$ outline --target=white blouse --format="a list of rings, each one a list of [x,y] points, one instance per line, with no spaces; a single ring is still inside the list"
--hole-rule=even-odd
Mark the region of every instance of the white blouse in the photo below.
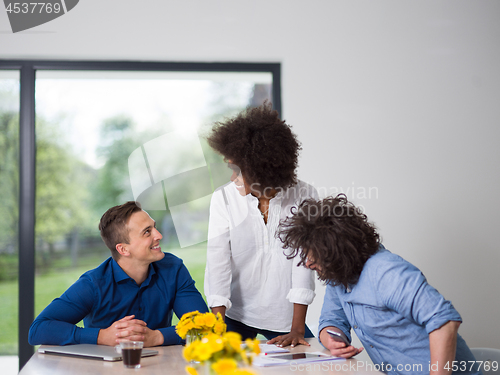
[[[312,186],[301,181],[296,185],[279,193],[270,200],[267,226],[258,207],[259,201],[252,195],[241,196],[233,183],[226,184],[214,193],[211,200],[208,237],[207,264],[205,275],[205,293],[209,307],[226,306],[226,316],[252,327],[281,332],[289,332],[291,327],[294,303],[310,305],[314,298],[314,272],[303,267],[297,267],[300,257],[289,260],[285,256],[281,241],[275,235],[280,221],[291,215],[290,210],[308,197],[318,199],[317,190]]]

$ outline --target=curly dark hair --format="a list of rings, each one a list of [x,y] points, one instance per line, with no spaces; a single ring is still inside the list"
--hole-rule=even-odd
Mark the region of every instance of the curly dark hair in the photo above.
[[[322,280],[337,285],[341,284],[345,286],[356,284],[366,261],[379,250],[380,238],[374,225],[368,222],[367,217],[361,210],[348,201],[344,194],[340,194],[335,197],[328,197],[324,200],[306,199],[296,209],[292,211],[292,215],[280,224],[277,235],[284,244],[284,249],[291,249],[286,254],[289,259],[299,255],[301,260],[298,265],[306,265],[308,256],[318,268],[318,277]]]
[[[222,122],[218,122],[213,126],[211,134],[207,138],[208,144],[225,158],[240,168],[244,178],[249,184],[259,184],[261,192],[266,188],[287,188],[297,183],[296,171],[298,164],[298,158],[301,146],[290,126],[280,119],[277,111],[272,109],[272,105],[267,101],[263,105],[253,108],[249,108],[234,117]]]
[[[99,228],[101,237],[106,245],[111,251],[111,255],[116,261],[119,259],[120,255],[116,249],[116,245],[120,243],[130,243],[129,235],[126,224],[133,213],[137,212],[142,210],[140,203],[133,201],[129,201],[124,204],[113,207],[107,210],[101,218],[98,228]]]

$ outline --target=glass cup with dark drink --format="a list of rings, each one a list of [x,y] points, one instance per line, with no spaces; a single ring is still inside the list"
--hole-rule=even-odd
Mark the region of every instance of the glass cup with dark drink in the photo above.
[[[128,368],[139,368],[141,367],[140,363],[143,345],[143,342],[139,341],[125,341],[120,343],[120,345],[122,356],[124,366]]]

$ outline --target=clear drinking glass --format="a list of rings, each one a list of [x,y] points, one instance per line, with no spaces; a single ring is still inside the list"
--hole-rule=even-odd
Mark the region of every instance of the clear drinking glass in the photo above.
[[[124,366],[128,368],[139,368],[141,367],[140,363],[142,354],[143,342],[139,341],[126,341],[124,342],[120,342],[120,345],[122,356]]]

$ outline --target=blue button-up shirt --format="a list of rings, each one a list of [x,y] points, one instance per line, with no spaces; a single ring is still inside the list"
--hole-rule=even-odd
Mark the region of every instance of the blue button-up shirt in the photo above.
[[[99,330],[109,327],[112,323],[129,315],[134,315],[138,319],[145,321],[150,329],[160,330],[164,337],[164,345],[180,344],[182,341],[171,324],[173,312],[180,318],[186,312],[194,311],[207,312],[207,307],[192,278],[181,260],[172,254],[166,253],[163,259],[150,264],[148,277],[140,286],[122,270],[115,260],[109,258],[98,267],[84,274],[60,297],[51,302],[39,315],[31,325],[29,335],[29,341],[31,345],[47,344],[52,345],[61,345],[87,343],[96,344]],[[75,326],[83,319],[85,329]]]
[[[351,340],[350,329],[354,330],[374,363],[382,372],[405,374],[418,374],[429,373],[430,356],[429,341],[429,333],[450,321],[462,321],[460,315],[454,308],[436,289],[429,285],[423,274],[414,266],[400,257],[388,251],[381,245],[380,250],[366,262],[357,284],[348,287],[327,285],[325,297],[320,319],[319,331],[328,326],[338,327]],[[475,361],[473,356],[462,337],[458,334],[456,357],[456,361]]]

